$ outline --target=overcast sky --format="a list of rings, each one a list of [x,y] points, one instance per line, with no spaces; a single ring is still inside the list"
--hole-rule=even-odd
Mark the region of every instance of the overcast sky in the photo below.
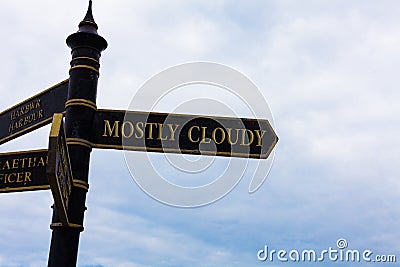
[[[97,102],[99,108],[126,109],[135,92],[149,78],[168,67],[190,61],[209,61],[224,64],[241,71],[256,83],[268,101],[274,115],[276,131],[279,137],[274,165],[266,181],[255,194],[247,193],[252,173],[247,173],[232,192],[214,204],[199,208],[183,209],[167,206],[151,198],[139,188],[130,175],[122,151],[96,150],[92,152],[86,215],[79,250],[78,266],[132,267],[163,266],[309,266],[308,262],[284,263],[277,261],[259,262],[256,253],[266,245],[271,249],[296,250],[337,248],[336,242],[340,237],[347,240],[349,249],[370,250],[376,255],[394,254],[400,262],[400,172],[398,167],[400,162],[400,89],[400,3],[396,1],[312,1],[162,1],[94,0],[93,11],[101,35],[108,41],[109,47],[102,53]],[[66,36],[75,32],[87,9],[87,1],[79,0],[63,1],[0,1],[0,78],[0,111],[5,109],[67,78],[71,51],[65,44]],[[0,194],[0,266],[46,266],[51,235],[50,229],[52,196],[50,191]],[[48,126],[0,146],[0,152],[47,148],[49,130]],[[388,263],[352,263],[325,261],[322,266],[394,266]],[[151,155],[160,165],[160,169],[169,162],[161,155]],[[214,160],[216,168],[223,169],[229,158]],[[176,170],[168,175],[182,180],[188,177]]]

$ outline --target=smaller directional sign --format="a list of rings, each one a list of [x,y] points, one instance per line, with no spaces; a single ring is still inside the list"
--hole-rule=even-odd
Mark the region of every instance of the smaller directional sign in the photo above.
[[[70,160],[68,150],[66,143],[65,133],[63,123],[63,113],[54,114],[53,119],[52,126],[50,131],[49,142],[47,174],[54,200],[62,226],[69,226],[68,213],[68,209],[69,197],[71,192],[73,180],[70,164]]]
[[[25,151],[6,153],[0,153],[0,193],[40,190],[44,190],[50,188],[46,174],[47,160],[47,150],[34,150],[30,151]]]
[[[278,140],[278,139],[268,120],[260,119],[205,116],[181,114],[169,114],[165,113],[107,110],[98,110],[94,117],[91,136],[91,140],[93,148],[118,149],[167,153],[176,153],[195,154],[264,159],[268,157]]]
[[[60,113],[64,112],[68,89],[68,80],[65,80],[60,83],[8,109],[0,113],[0,144],[4,143],[24,134],[41,127],[51,122],[52,117],[54,113]]]

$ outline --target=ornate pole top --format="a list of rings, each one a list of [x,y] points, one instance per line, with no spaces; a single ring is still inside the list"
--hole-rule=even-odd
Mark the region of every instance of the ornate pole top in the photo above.
[[[83,20],[79,24],[79,28],[78,32],[70,35],[66,40],[69,47],[73,49],[85,46],[89,46],[96,49],[100,52],[107,48],[107,43],[105,39],[99,35],[97,31],[98,27],[96,23],[93,18],[92,9],[92,0],[89,0],[89,4],[87,12]]]
[[[79,24],[79,28],[78,32],[88,32],[92,33],[97,34],[98,25],[95,23],[92,12],[92,0],[90,0],[87,12],[84,18]]]

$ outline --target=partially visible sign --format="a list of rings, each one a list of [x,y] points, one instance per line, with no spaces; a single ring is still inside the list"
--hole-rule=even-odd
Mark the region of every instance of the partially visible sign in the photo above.
[[[90,139],[94,148],[104,148],[169,153],[201,154],[233,157],[256,158],[264,159],[268,157],[278,140],[278,139],[268,120],[224,117],[208,117],[195,115],[175,114],[109,110],[98,110],[95,115]]]
[[[51,130],[50,130],[48,159],[47,174],[51,189],[61,223],[65,226],[69,226],[68,215],[68,209],[69,197],[71,192],[73,180],[70,164],[70,160],[68,150],[66,143],[65,133],[63,125],[63,114],[59,113],[54,115]]]
[[[50,188],[46,174],[47,160],[47,150],[34,150],[30,151],[25,151],[6,153],[0,153],[0,193],[9,192],[14,192],[38,190],[44,190]]]
[[[68,79],[40,93],[0,113],[0,144],[4,143],[24,134],[41,127],[51,122],[52,117],[54,113],[60,113],[64,112],[68,89]]]

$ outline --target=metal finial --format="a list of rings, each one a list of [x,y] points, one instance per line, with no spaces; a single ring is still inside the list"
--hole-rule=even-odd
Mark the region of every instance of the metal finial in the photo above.
[[[68,46],[74,50],[74,49],[83,45],[87,45],[95,48],[99,51],[102,51],[107,48],[107,44],[106,40],[97,33],[98,26],[97,25],[93,18],[92,9],[92,2],[93,1],[89,0],[89,4],[88,9],[84,18],[79,24],[79,29],[77,33],[72,34],[68,37],[66,41]]]
[[[79,31],[77,32],[88,32],[97,34],[97,31],[98,27],[94,20],[92,12],[92,0],[89,0],[89,4],[87,12],[84,18],[79,24]]]

